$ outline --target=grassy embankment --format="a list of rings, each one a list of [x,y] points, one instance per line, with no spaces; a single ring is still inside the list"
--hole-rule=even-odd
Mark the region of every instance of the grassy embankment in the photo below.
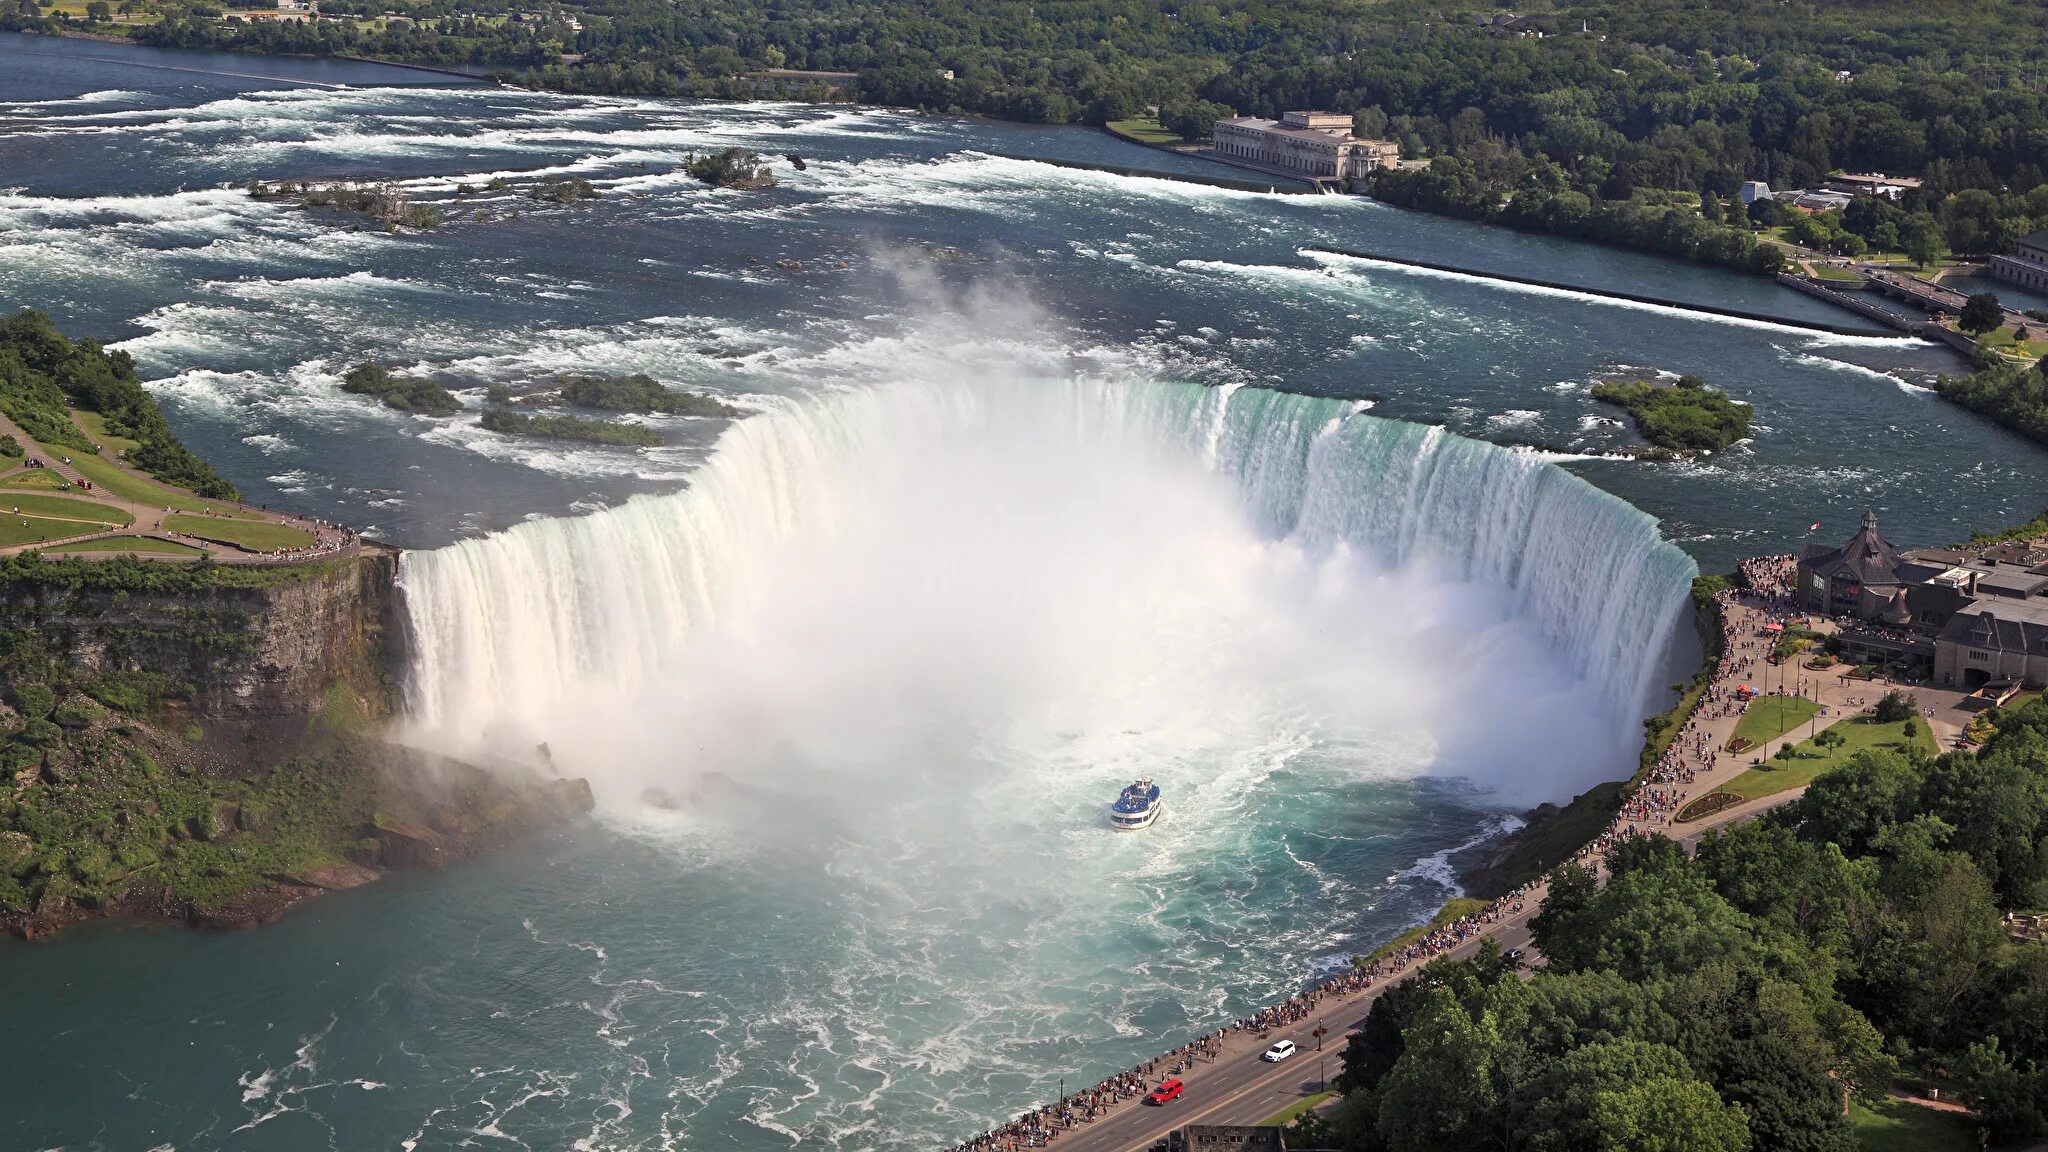
[[[1916,747],[1930,757],[1940,753],[1924,719],[1918,718],[1882,724],[1868,716],[1855,716],[1837,722],[1814,737],[1792,746],[1793,759],[1769,759],[1761,766],[1750,769],[1718,789],[1753,800],[1805,785],[1823,773],[1846,763],[1859,752],[1886,747],[1905,750]],[[1831,731],[1843,737],[1842,743],[1831,748],[1820,743],[1820,738]],[[1908,737],[1904,729],[1909,722],[1915,727],[1914,736]]]
[[[315,542],[315,536],[304,530],[276,523],[180,514],[165,516],[163,522],[165,530],[213,542],[233,545],[247,550],[260,552],[286,548],[308,547]]]
[[[1408,929],[1362,958],[1354,958],[1354,964],[1365,964],[1389,955],[1419,940],[1431,932],[1466,916],[1484,910],[1490,901],[1472,897],[1455,897],[1445,903],[1427,924]]]
[[[54,546],[43,551],[52,555],[77,555],[123,553],[195,558],[204,555],[203,550],[179,543],[155,538],[122,535],[103,537]]]
[[[1324,1090],[1313,1093],[1298,1100],[1259,1122],[1261,1127],[1284,1126],[1289,1124],[1302,1115],[1337,1097],[1338,1093],[1332,1090]]]
[[[1163,127],[1155,116],[1148,115],[1122,120],[1109,121],[1104,125],[1110,133],[1124,139],[1143,145],[1176,149],[1190,146],[1194,143]]]
[[[1545,806],[1529,814],[1525,827],[1517,832],[1482,866],[1464,873],[1459,879],[1469,893],[1492,897],[1534,880],[1570,858],[1607,828],[1627,792],[1640,785],[1680,732],[1709,687],[1721,653],[1722,633],[1712,597],[1735,583],[1730,576],[1702,576],[1695,579],[1691,593],[1697,632],[1703,646],[1702,664],[1668,711],[1644,720],[1645,736],[1636,773],[1627,781],[1611,781],[1589,789],[1561,808]]]

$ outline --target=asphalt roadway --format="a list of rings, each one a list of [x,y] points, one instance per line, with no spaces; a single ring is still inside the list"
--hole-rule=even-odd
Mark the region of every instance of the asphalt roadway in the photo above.
[[[1340,1055],[1348,1034],[1361,1026],[1372,1001],[1388,987],[1420,969],[1417,965],[1404,974],[1348,997],[1325,999],[1310,1017],[1290,1027],[1271,1030],[1264,1039],[1248,1033],[1229,1033],[1216,1062],[1201,1061],[1178,1077],[1187,1085],[1182,1097],[1161,1107],[1143,1103],[1142,1098],[1118,1104],[1107,1116],[1061,1134],[1054,1144],[1064,1152],[1126,1152],[1151,1148],[1173,1130],[1189,1124],[1256,1124],[1319,1090],[1322,1074],[1334,1078],[1341,1068]],[[1444,954],[1460,958],[1474,954],[1485,940],[1494,940],[1503,948],[1527,948],[1531,939],[1527,924],[1541,905],[1533,896],[1525,900],[1525,910]],[[1260,1054],[1279,1039],[1293,1039],[1299,1050],[1296,1056],[1274,1064],[1261,1061]],[[1321,1054],[1313,1032],[1319,1022],[1328,1029]]]

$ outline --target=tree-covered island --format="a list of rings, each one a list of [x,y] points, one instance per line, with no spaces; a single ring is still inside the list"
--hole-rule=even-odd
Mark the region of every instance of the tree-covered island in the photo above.
[[[1627,409],[1641,435],[1656,447],[1674,455],[1722,450],[1749,436],[1752,406],[1735,401],[1694,375],[1684,375],[1668,385],[1643,376],[1616,376],[1595,383],[1591,394],[1595,399]]]

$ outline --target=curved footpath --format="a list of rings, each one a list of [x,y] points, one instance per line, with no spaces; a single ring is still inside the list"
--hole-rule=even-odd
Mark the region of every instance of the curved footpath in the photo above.
[[[1533,967],[1543,963],[1531,947],[1530,924],[1547,894],[1547,878],[1529,885],[1482,922],[1469,924],[1458,938],[1410,948],[1380,966],[1395,970],[1360,990],[1341,993],[1313,990],[1289,1003],[1306,1006],[1306,1016],[1263,1032],[1234,1027],[1208,1036],[1207,1052],[1188,1057],[1186,1048],[1143,1067],[1145,1073],[1121,1078],[1146,1090],[1171,1074],[1186,1083],[1184,1095],[1163,1107],[1144,1104],[1142,1090],[1105,1102],[1096,1087],[1070,1095],[1065,1104],[1027,1114],[1032,1117],[958,1146],[967,1152],[1005,1152],[1048,1144],[1088,1152],[1130,1152],[1151,1147],[1188,1124],[1256,1124],[1322,1089],[1340,1070],[1340,1054],[1349,1033],[1361,1027],[1374,999],[1388,987],[1412,975],[1437,956],[1468,957],[1490,939],[1503,949],[1524,948]],[[1767,796],[1683,825],[1672,825],[1670,816],[1685,800],[1718,789],[1782,746],[1806,738],[1806,725],[1738,755],[1725,751],[1743,711],[1730,705],[1742,685],[1764,689],[1763,672],[1779,673],[1762,659],[1776,639],[1765,626],[1790,614],[1782,591],[1790,557],[1777,557],[1745,565],[1762,592],[1726,592],[1716,599],[1725,642],[1710,688],[1647,783],[1628,799],[1609,830],[1574,859],[1597,868],[1606,847],[1621,838],[1648,834],[1674,836],[1690,849],[1708,832],[1747,820],[1803,796],[1803,786]],[[1843,673],[1815,674],[1790,663],[1779,667],[1805,681],[1806,692],[1828,706],[1828,723],[1860,711],[1859,700],[1884,692],[1882,684],[1849,681]],[[1946,712],[1926,717],[1941,746],[1947,747],[1959,728]],[[1299,1054],[1277,1064],[1258,1058],[1269,1045],[1283,1039],[1295,1042]],[[1079,1119],[1093,1101],[1093,1119]],[[1317,1027],[1327,1028],[1318,1051]]]
[[[108,527],[97,521],[79,534],[50,540],[0,547],[0,556],[47,550],[109,537],[138,537],[175,543],[208,554],[217,562],[235,564],[274,564],[340,557],[352,553],[358,544],[353,533],[337,525],[260,508],[240,501],[210,500],[206,502],[235,508],[246,522],[290,527],[313,535],[315,542],[311,547],[268,552],[166,530],[162,526],[165,516],[172,513],[171,501],[192,499],[192,493],[167,485],[125,461],[82,423],[74,410],[69,414],[77,430],[101,448],[99,458],[138,484],[164,492],[166,505],[147,504],[119,496],[105,488],[89,486],[87,478],[58,450],[38,443],[5,415],[0,413],[0,435],[11,436],[35,459],[86,494],[37,489],[21,489],[21,494],[63,496],[106,506],[131,517],[128,525]],[[191,556],[136,551],[128,554],[144,559],[183,561]],[[33,470],[24,462],[0,471],[0,480]],[[38,519],[61,520],[67,518],[38,515]],[[6,502],[5,490],[0,490],[0,505]],[[121,555],[113,551],[95,554],[105,556]]]

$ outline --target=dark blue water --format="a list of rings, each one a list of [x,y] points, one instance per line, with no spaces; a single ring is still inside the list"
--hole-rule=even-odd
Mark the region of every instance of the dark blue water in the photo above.
[[[1924,344],[1841,338],[1303,254],[1311,244],[1366,250],[1838,323],[1834,310],[1760,280],[1331,197],[1273,197],[1039,165],[1014,156],[1194,168],[1090,131],[971,123],[861,109],[604,99],[517,92],[373,66],[176,53],[0,36],[0,306],[41,308],[134,354],[182,435],[257,499],[354,522],[418,548],[687,485],[724,424],[662,418],[663,448],[616,449],[516,440],[477,426],[482,388],[536,386],[565,371],[635,372],[782,412],[821,390],[1071,363],[1096,376],[1258,385],[1374,401],[1373,413],[1557,450],[1571,469],[1650,512],[1705,568],[1798,543],[1813,520],[1832,538],[1871,506],[1899,544],[1938,543],[2048,505],[2048,457],[1918,386],[1956,362]],[[243,1149],[522,1147],[930,1147],[1258,1004],[1423,915],[1447,893],[1446,851],[1493,828],[1502,800],[1440,775],[1427,730],[1392,726],[1356,745],[1332,739],[1328,716],[1158,678],[1124,686],[1171,721],[1097,746],[1036,716],[1051,741],[962,749],[914,766],[928,792],[909,810],[853,781],[794,798],[740,775],[673,820],[610,800],[600,818],[488,860],[321,901],[244,936],[95,929],[46,945],[0,947],[0,1147]],[[1699,373],[1758,408],[1753,441],[1682,465],[1568,458],[1630,442],[1589,384],[1620,364]],[[244,195],[247,180],[375,176],[449,213],[436,232],[387,234]],[[1184,806],[1152,836],[1105,840],[1084,790],[1149,764],[1123,738],[1192,750],[1170,769]],[[450,421],[405,417],[341,392],[339,373],[364,358],[438,376],[471,404]],[[711,191],[677,171],[692,152],[733,145],[807,159],[767,193]],[[1511,619],[1460,636],[1535,681],[1547,668]],[[981,770],[944,836],[917,821],[954,765]],[[560,207],[524,195],[537,178],[588,178],[602,198]],[[1222,554],[1288,560],[1238,540]]]

